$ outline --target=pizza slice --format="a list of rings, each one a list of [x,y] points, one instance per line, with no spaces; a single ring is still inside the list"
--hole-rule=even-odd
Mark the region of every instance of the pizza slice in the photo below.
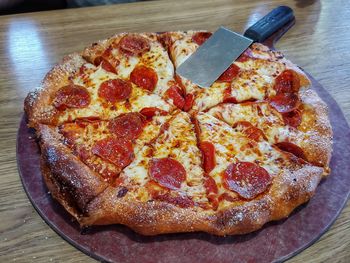
[[[184,32],[166,32],[159,37],[164,41],[162,41],[168,50],[171,59],[174,65],[175,70],[188,58],[193,54],[202,43],[210,37],[212,33],[205,31],[188,31]],[[189,80],[178,75],[176,75],[177,80],[180,85],[184,88],[186,104],[187,104],[186,109],[187,111],[191,109],[196,93],[201,90],[201,88]]]
[[[79,119],[73,122],[68,123],[64,123],[57,128],[57,132],[62,135],[61,140],[64,145],[68,146],[77,157],[106,181],[113,185],[119,184],[122,182],[119,178],[120,172],[134,161],[135,157],[142,148],[147,144],[151,142],[154,137],[158,134],[161,126],[170,116],[154,116],[150,119],[146,119],[150,116],[144,116],[137,112],[129,112],[109,120],[95,120]]]
[[[176,111],[161,127],[159,133],[151,142],[147,144],[136,154],[133,162],[123,170],[119,177],[124,184],[114,187],[109,187],[89,204],[87,210],[94,211],[93,214],[86,213],[80,221],[83,225],[104,224],[117,220],[131,227],[139,233],[148,234],[178,232],[179,229],[190,231],[195,231],[199,229],[210,229],[215,228],[208,218],[214,218],[207,198],[206,189],[204,185],[204,172],[202,168],[201,153],[197,146],[195,127],[189,115],[185,112]]]
[[[279,212],[278,218],[287,211],[289,211],[306,200],[315,190],[318,183],[321,179],[324,169],[307,163],[291,154],[282,151],[263,140],[256,140],[242,131],[236,129],[206,113],[198,113],[196,117],[197,132],[199,137],[201,151],[204,157],[204,167],[205,171],[208,175],[207,188],[211,195],[210,200],[215,208],[216,205],[219,210],[234,206],[239,206],[251,200],[259,200],[265,196],[269,196],[271,202],[276,202],[273,207],[279,207],[283,203],[287,203],[283,196],[287,193],[283,191],[290,191],[297,183],[302,185],[305,184],[303,189],[297,190],[300,194],[297,199],[285,205],[285,208]],[[312,184],[307,181],[313,176]]]
[[[276,109],[282,110],[286,103],[290,107],[294,107],[298,102],[297,94],[300,87],[308,87],[310,82],[303,72],[289,61],[279,52],[271,50],[267,47],[258,43],[254,43],[235,61],[230,66],[210,87],[201,88],[194,84],[189,80],[181,77],[177,77],[186,88],[186,92],[185,96],[186,104],[185,110],[199,111],[206,110],[222,102],[240,102],[270,99],[272,104],[276,105]],[[211,36],[211,32],[199,31],[190,31],[186,32],[173,32],[167,33],[169,52],[176,68],[188,58],[207,39]]]
[[[203,185],[203,170],[201,164],[201,154],[197,146],[197,142],[194,127],[188,114],[184,112],[177,112],[167,122],[162,125],[159,135],[154,140],[151,144],[146,145],[136,156],[134,161],[122,172],[121,177],[135,188],[139,199],[146,201],[150,199],[164,201],[182,207],[191,207],[195,205],[206,206],[207,202],[205,189]]]
[[[56,125],[73,121],[77,119],[94,119],[107,120],[118,116],[124,113],[145,111],[153,109],[153,114],[166,114],[172,111],[175,107],[166,102],[157,95],[149,91],[138,87],[129,81],[121,78],[117,75],[106,70],[100,65],[97,67],[84,61],[79,55],[74,55],[65,59],[63,64],[55,67],[46,77],[42,85],[43,88],[37,90],[29,95],[26,100],[25,106],[32,122]],[[36,123],[29,123],[33,126]]]
[[[130,81],[138,87],[155,93],[160,96],[171,104],[176,106],[181,110],[184,104],[184,100],[181,88],[174,76],[174,68],[166,50],[158,39],[158,34],[152,33],[132,34],[122,33],[111,38],[94,44],[90,47],[84,50],[83,55],[86,60],[97,66],[99,65],[108,71],[115,73],[121,78]]]
[[[315,165],[319,165],[325,168],[325,172],[330,172],[328,167],[331,153],[329,149],[331,144],[331,135],[329,132],[325,133],[323,131],[325,127],[321,130],[314,127],[321,126],[325,126],[330,127],[330,122],[317,123],[322,119],[313,114],[303,110],[287,115],[283,115],[266,102],[255,102],[253,103],[244,103],[238,104],[228,103],[219,105],[210,109],[207,113],[227,123],[237,131],[242,132],[255,141],[262,141],[266,140],[270,143],[285,151],[289,152],[300,158],[302,158]],[[318,108],[318,116],[326,114],[323,111],[324,105]],[[315,123],[309,126],[311,118]],[[310,106],[304,103],[303,108]]]

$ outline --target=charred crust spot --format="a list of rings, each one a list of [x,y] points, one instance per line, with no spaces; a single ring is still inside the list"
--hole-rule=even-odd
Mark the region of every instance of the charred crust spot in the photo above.
[[[121,188],[118,192],[117,196],[118,198],[122,198],[123,197],[127,194],[128,190],[126,187],[121,187]]]

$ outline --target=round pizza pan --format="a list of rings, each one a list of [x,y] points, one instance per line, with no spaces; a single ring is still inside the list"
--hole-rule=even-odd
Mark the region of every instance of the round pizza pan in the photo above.
[[[25,190],[34,207],[49,226],[71,244],[88,255],[98,260],[112,262],[182,262],[278,262],[283,261],[295,255],[315,242],[331,225],[340,213],[348,198],[350,190],[350,178],[348,174],[350,170],[350,129],[344,116],[336,102],[311,76],[313,86],[321,98],[328,104],[330,117],[334,133],[333,155],[330,166],[332,171],[329,177],[320,184],[314,197],[307,203],[296,209],[287,219],[276,222],[269,223],[260,230],[250,234],[235,236],[219,237],[204,233],[192,233],[172,234],[149,237],[137,234],[127,227],[119,225],[92,227],[83,231],[67,212],[51,197],[43,181],[40,170],[40,152],[33,129],[27,128],[25,115],[21,119],[17,140],[17,160],[21,179]]]

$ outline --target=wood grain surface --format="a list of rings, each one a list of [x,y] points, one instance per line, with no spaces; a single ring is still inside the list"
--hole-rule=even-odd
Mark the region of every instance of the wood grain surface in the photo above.
[[[21,184],[17,169],[15,150],[16,144],[16,134],[23,109],[23,100],[28,92],[38,85],[48,70],[65,55],[79,50],[97,40],[105,38],[115,33],[125,31],[134,32],[197,29],[215,30],[220,24],[238,31],[242,31],[276,6],[283,4],[291,6],[295,12],[297,23],[278,43],[276,47],[285,53],[288,58],[303,68],[316,78],[338,102],[348,120],[350,119],[350,54],[349,50],[350,40],[350,4],[349,0],[325,1],[302,0],[288,1],[233,1],[227,0],[211,1],[207,0],[197,1],[180,0],[176,1],[163,0],[157,1],[89,8],[52,11],[0,17],[0,196],[0,262],[95,262],[93,260],[67,243],[51,230],[36,212],[28,200]],[[288,261],[290,262],[350,262],[350,202],[346,207],[334,224],[316,243]]]

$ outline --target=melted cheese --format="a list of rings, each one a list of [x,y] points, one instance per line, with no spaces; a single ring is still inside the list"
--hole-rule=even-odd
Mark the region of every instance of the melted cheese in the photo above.
[[[174,116],[169,123],[169,127],[158,137],[154,145],[154,153],[153,158],[164,158],[169,157],[174,159],[183,165],[187,175],[186,177],[186,181],[182,183],[180,191],[189,196],[195,201],[199,202],[202,201],[206,202],[206,192],[203,185],[203,178],[204,172],[201,166],[201,154],[197,146],[197,142],[193,125],[188,114],[184,112],[180,112]]]
[[[164,94],[170,86],[172,81],[174,81],[174,68],[168,55],[165,49],[157,42],[152,43],[150,51],[144,54],[141,59],[141,63],[151,67],[156,71],[158,77],[158,81],[154,91],[157,95],[163,96]]]
[[[257,103],[237,104],[225,104],[214,107],[206,113],[226,122],[231,126],[240,121],[247,121],[261,130],[267,138],[269,143],[273,144],[288,141],[293,143],[301,147],[306,147],[309,135],[292,127],[285,125],[282,116],[266,102],[261,102]]]
[[[243,71],[232,81],[231,86],[231,96],[235,98],[239,102],[249,100],[251,99],[262,100],[265,98],[266,92],[269,87],[271,87],[270,83],[266,82],[266,80],[254,71]]]
[[[124,181],[129,183],[132,185],[144,186],[149,180],[148,175],[148,164],[152,155],[152,148],[150,144],[158,135],[163,124],[170,119],[170,115],[168,116],[157,116],[153,117],[151,122],[147,123],[143,130],[142,134],[140,136],[136,141],[136,145],[134,149],[135,157],[133,161],[129,166],[124,169],[120,176]]]
[[[191,197],[194,201],[201,202],[207,202],[206,196],[206,192],[203,185],[203,170],[201,166],[200,152],[196,144],[196,139],[193,125],[188,114],[183,112],[180,112],[169,121],[169,125],[167,129],[163,130],[157,138],[153,145],[145,145],[136,155],[135,159],[123,172],[121,176],[127,179],[130,183],[143,186],[149,181],[148,166],[151,158],[163,158],[170,157],[182,164],[187,174],[186,181],[182,183],[181,188],[177,191],[181,194]],[[152,131],[155,133],[158,131],[154,130]]]
[[[113,56],[117,58],[118,58],[120,64],[119,65],[117,68],[118,75],[122,78],[125,79],[129,79],[129,77],[132,71],[140,61],[140,60],[138,56],[126,56],[119,51],[119,49],[113,49],[112,52]]]
[[[249,59],[248,61],[242,62],[235,61],[234,64],[235,64],[242,69],[249,71],[251,70],[256,72],[256,73],[261,76],[266,78],[264,79],[270,83],[272,83],[274,79],[274,78],[278,76],[281,72],[285,70],[286,68],[285,64],[281,62],[277,62],[260,59]]]
[[[195,99],[194,104],[192,108],[194,110],[200,111],[205,110],[214,106],[220,103],[224,100],[224,93],[225,89],[229,87],[229,83],[221,83],[217,82],[212,85],[212,86],[208,88],[204,88],[200,90]]]
[[[259,127],[268,126],[284,126],[284,122],[282,117],[280,113],[275,110],[266,102],[259,102],[257,103],[253,103],[233,104],[229,103],[220,105],[212,108],[208,111],[208,114],[223,120],[231,126],[240,121],[247,121],[254,125]]]
[[[237,77],[233,79],[230,87],[230,83],[225,83],[215,82],[211,87],[202,89],[197,94],[193,108],[195,110],[202,111],[210,108],[224,101],[224,93],[227,88],[231,87],[231,92],[229,96],[234,98],[239,102],[250,100],[252,99],[257,100],[263,100],[266,96],[267,91],[271,88],[271,79],[264,77],[260,76],[256,71],[242,71]]]
[[[189,31],[186,33],[179,33],[177,37],[178,39],[174,41],[171,51],[173,60],[175,65],[176,68],[180,65],[189,57],[196,51],[199,46],[191,40],[193,35],[196,31]]]
[[[251,53],[252,57],[256,59],[260,59],[272,61],[279,61],[283,60],[284,57],[282,53],[278,51],[275,51],[270,49],[266,46],[262,44],[258,43],[253,43],[250,48]]]
[[[215,181],[219,189],[219,194],[226,193],[224,192],[231,194],[232,192],[224,188],[222,178],[222,174],[231,163],[235,163],[239,161],[256,162],[268,171],[271,176],[275,176],[282,171],[281,168],[281,164],[283,157],[280,152],[276,150],[266,141],[258,142],[250,140],[243,134],[234,130],[233,128],[210,115],[206,113],[198,113],[197,118],[201,130],[200,139],[202,141],[207,141],[213,143],[215,150],[216,166],[209,174]]]

